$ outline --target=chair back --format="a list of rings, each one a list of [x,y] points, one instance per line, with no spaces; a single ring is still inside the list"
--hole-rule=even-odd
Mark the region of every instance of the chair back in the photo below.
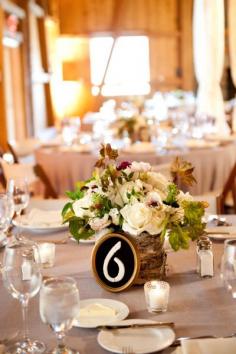
[[[233,203],[233,209],[235,214],[236,212],[236,163],[235,163],[230,173],[228,178],[225,183],[222,191],[218,197],[217,198],[217,212],[220,214],[224,214],[225,212],[225,204],[227,196],[230,192],[232,193]]]
[[[30,192],[34,195],[42,195],[46,198],[56,198],[58,197],[45,172],[41,166],[28,163],[29,164],[18,163],[8,164],[5,160],[1,158],[0,161],[6,183],[12,178],[14,179],[21,178],[26,178],[30,188]]]

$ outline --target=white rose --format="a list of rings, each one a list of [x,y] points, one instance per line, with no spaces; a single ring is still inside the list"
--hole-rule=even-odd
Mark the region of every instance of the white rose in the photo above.
[[[130,167],[130,168],[132,172],[147,172],[151,170],[151,165],[148,163],[143,162],[139,162],[133,161]]]
[[[107,214],[106,214],[101,218],[94,218],[89,221],[89,224],[91,228],[95,231],[99,231],[105,228],[112,223],[111,222],[109,219],[109,215]]]
[[[132,235],[137,235],[144,231],[146,226],[150,223],[152,216],[152,210],[143,203],[139,202],[136,203],[127,205],[123,208],[120,211],[120,212],[124,219],[123,225],[122,227],[124,231],[129,233]]]
[[[110,216],[112,220],[112,223],[115,225],[119,225],[119,218],[120,214],[117,208],[112,208],[109,213]]]

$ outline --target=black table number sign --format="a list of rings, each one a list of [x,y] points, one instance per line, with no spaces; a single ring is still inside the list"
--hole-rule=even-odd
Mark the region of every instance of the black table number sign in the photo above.
[[[97,282],[108,291],[115,292],[121,291],[132,285],[139,271],[140,265],[138,253],[135,243],[131,238],[121,234],[116,233],[112,233],[102,237],[95,245],[92,254],[92,267]]]

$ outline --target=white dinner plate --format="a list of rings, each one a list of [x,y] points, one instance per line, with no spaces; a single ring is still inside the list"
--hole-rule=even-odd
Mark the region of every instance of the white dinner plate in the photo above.
[[[173,330],[169,327],[151,327],[149,328],[129,328],[114,330],[103,330],[99,333],[97,338],[99,345],[105,349],[114,353],[123,353],[125,347],[130,349],[133,353],[138,354],[145,354],[152,353],[163,350],[168,347],[174,342],[175,338],[175,334]],[[155,321],[140,319],[136,319],[135,320],[131,320],[121,321],[125,324],[146,323],[155,323]]]
[[[236,240],[236,232],[235,234],[225,233],[210,233],[209,235],[208,233],[208,237],[215,240],[220,240],[233,239],[235,238]]]
[[[226,234],[230,234],[230,235],[234,234],[236,237],[236,226],[214,226],[212,227],[208,227],[205,229],[207,233],[212,234],[221,234],[219,233]]]
[[[46,224],[39,225],[41,224],[36,225],[24,224],[22,221],[21,216],[18,217],[12,220],[13,225],[23,230],[24,230],[37,233],[45,233],[62,231],[68,229],[68,224],[62,224],[44,225]]]
[[[80,317],[74,322],[74,326],[76,327],[87,328],[94,328],[101,325],[111,324],[111,323],[123,320],[127,317],[129,313],[129,309],[127,305],[122,302],[110,299],[96,298],[92,299],[80,300],[80,309],[84,308],[89,305],[94,304],[100,304],[111,308],[115,310],[116,312],[117,313],[113,316],[89,317]]]

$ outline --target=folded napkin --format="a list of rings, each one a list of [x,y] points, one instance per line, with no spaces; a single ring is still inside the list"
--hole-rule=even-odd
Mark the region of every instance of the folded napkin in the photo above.
[[[97,303],[92,303],[94,304],[90,304],[85,307],[80,309],[80,317],[107,317],[116,316],[116,310],[107,306]]]
[[[50,227],[55,226],[60,226],[62,223],[61,211],[59,210],[46,210],[36,209],[36,208],[31,210],[28,214],[21,216],[20,223],[23,225],[36,227],[40,227],[45,226],[45,227],[50,226]]]
[[[183,340],[181,343],[181,347],[176,350],[175,354],[227,354],[235,354],[236,352],[236,338],[210,338],[208,339],[197,339]]]

